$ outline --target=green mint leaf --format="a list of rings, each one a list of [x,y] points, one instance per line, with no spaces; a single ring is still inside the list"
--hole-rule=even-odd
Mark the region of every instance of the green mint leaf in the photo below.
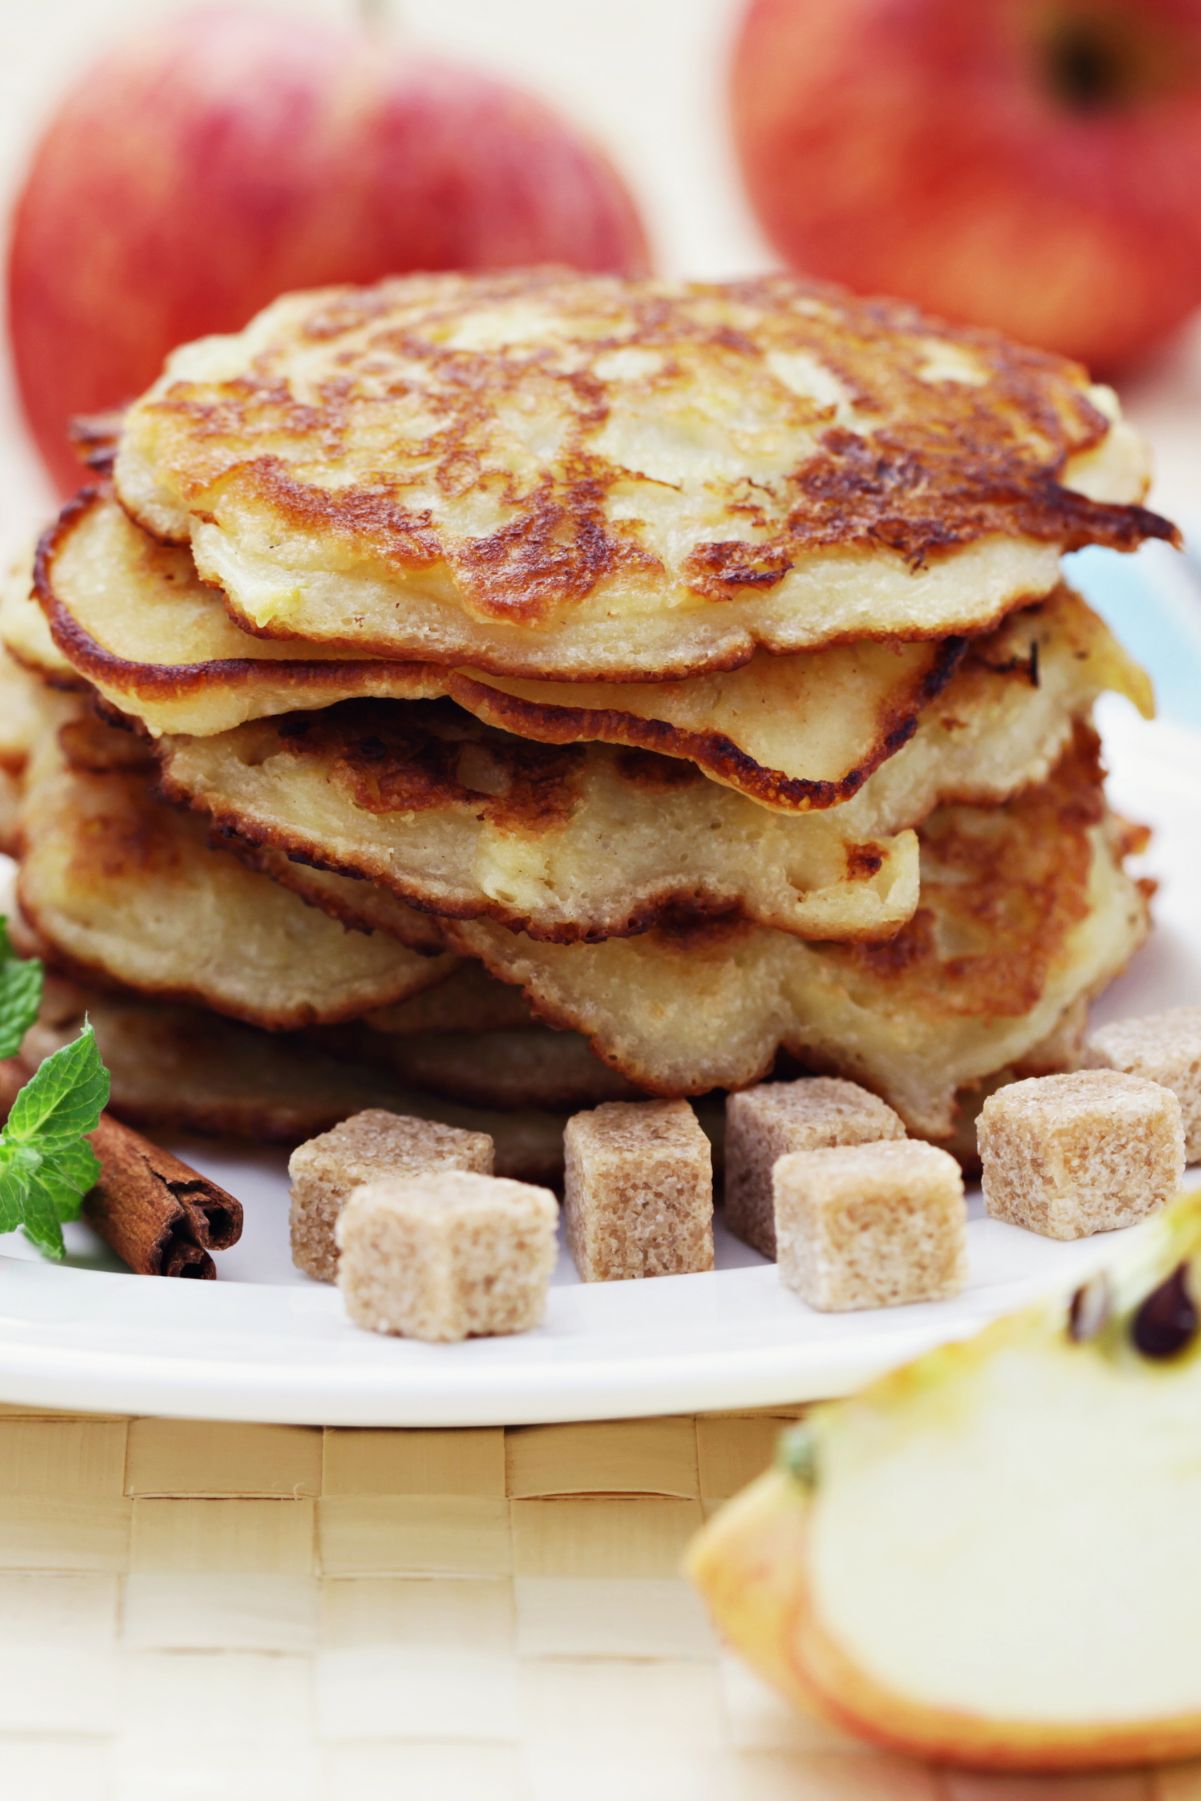
[[[48,1057],[20,1092],[12,1106],[3,1136],[10,1144],[31,1144],[47,1153],[55,1140],[81,1139],[95,1129],[109,1097],[110,1080],[96,1044],[93,1028],[86,1023],[79,1037]]]
[[[45,1254],[55,1260],[61,1260],[66,1251],[61,1228],[61,1220],[66,1217],[77,1217],[82,1196],[75,1197],[73,1212],[63,1214],[59,1209],[59,1194],[53,1185],[46,1180],[47,1172],[43,1167],[30,1177],[26,1190],[21,1228],[26,1238]]]
[[[61,1229],[62,1222],[79,1218],[84,1197],[101,1174],[98,1158],[84,1139],[53,1141],[42,1151],[29,1144],[5,1145],[0,1153],[0,1233],[20,1228],[31,1242],[51,1258],[61,1259],[65,1250]]]
[[[43,984],[43,967],[39,961],[19,959],[13,951],[5,919],[0,915],[0,1060],[17,1055],[25,1035],[36,1019],[41,1004]]]
[[[61,1223],[79,1217],[84,1197],[98,1179],[101,1167],[86,1137],[97,1125],[109,1095],[109,1075],[102,1063],[91,1026],[86,1024],[78,1039],[47,1058],[18,1094],[0,1137],[0,1234],[20,1228],[38,1249],[57,1261],[65,1254]]]
[[[40,1160],[36,1152],[22,1148],[5,1155],[0,1162],[0,1234],[18,1230],[24,1217],[31,1172],[36,1169]]]
[[[76,1219],[80,1215],[83,1198],[96,1183],[100,1175],[100,1164],[90,1145],[83,1139],[52,1143],[41,1155],[39,1168],[32,1179],[50,1197],[60,1220]]]

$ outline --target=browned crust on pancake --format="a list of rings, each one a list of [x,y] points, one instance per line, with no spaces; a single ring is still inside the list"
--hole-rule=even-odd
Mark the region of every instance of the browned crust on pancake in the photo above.
[[[552,709],[456,674],[450,687],[454,698],[469,711],[501,729],[545,743],[566,744],[594,739],[689,761],[710,776],[763,803],[783,809],[814,810],[834,806],[854,796],[870,776],[914,736],[924,711],[948,686],[967,653],[969,640],[963,636],[951,636],[941,642],[933,665],[909,694],[883,710],[870,753],[836,781],[791,777],[759,764],[722,733],[693,731],[655,719],[644,719],[613,709],[571,708],[556,702]]]
[[[391,904],[392,896],[355,872],[336,872],[347,885],[336,889],[307,878],[315,866],[305,865],[272,845],[251,843],[246,837],[214,826],[209,838],[215,848],[236,855],[241,862],[285,888],[347,928],[368,934],[381,930],[421,955],[436,959],[445,953],[435,918],[403,902]],[[450,966],[431,975],[431,986],[451,973]]]
[[[559,488],[548,475],[520,517],[491,534],[468,542],[455,557],[456,573],[484,617],[535,625],[569,602],[583,602],[602,579],[630,566],[655,576],[662,568],[658,560],[605,519],[601,498],[616,474],[602,474],[599,460],[578,454],[570,481]],[[237,481],[252,471],[254,490],[288,526],[349,536],[370,546],[397,569],[411,572],[435,566],[443,558],[443,545],[428,512],[410,510],[399,498],[401,488],[382,475],[374,486],[345,487],[334,492],[299,481],[277,455],[266,455],[237,465],[221,480]],[[479,370],[489,367],[484,357],[475,358]],[[475,418],[484,418],[486,409],[480,404]],[[158,405],[169,410],[173,403],[165,399]],[[449,456],[459,454],[452,441]]]
[[[823,434],[821,451],[799,466],[791,478],[799,497],[782,532],[763,542],[718,541],[699,546],[687,560],[691,588],[709,600],[725,600],[748,586],[768,590],[788,575],[798,554],[852,546],[888,549],[917,571],[941,554],[998,533],[1058,543],[1068,552],[1092,543],[1129,551],[1150,537],[1179,542],[1175,526],[1143,506],[1095,502],[1060,484],[1056,477],[1069,456],[1066,446],[1046,468],[1031,468],[1028,456],[1002,448],[1002,436],[982,406],[964,428],[964,437],[922,430],[917,447],[885,429],[866,436],[838,427]]]
[[[1044,992],[1049,973],[1070,929],[1086,916],[1093,853],[1088,833],[1105,815],[1099,740],[1089,727],[1079,725],[1074,742],[1047,784],[1031,788],[1005,805],[1020,823],[1024,841],[1017,851],[1012,841],[991,842],[971,829],[971,816],[954,807],[940,809],[921,829],[923,858],[934,857],[939,872],[923,884],[952,896],[952,913],[959,927],[976,928],[982,949],[949,958],[938,954],[935,911],[923,904],[897,936],[886,943],[830,948],[831,962],[861,969],[883,984],[925,968],[938,976],[932,992],[942,1013],[1012,1017],[1031,1011]]]
[[[114,718],[102,714],[98,707],[93,706],[81,711],[58,727],[57,741],[67,766],[73,770],[92,774],[133,773],[152,774],[157,766],[149,745],[140,732],[121,716]]]
[[[265,1032],[293,1033],[314,1023],[311,1009],[258,1007],[241,1007],[230,998],[215,999],[201,987],[187,984],[160,984],[145,980],[116,982],[102,966],[63,948],[31,899],[22,869],[18,870],[17,895],[20,908],[33,932],[51,947],[54,966],[73,980],[114,992],[131,992],[156,1001],[202,1009]],[[365,1006],[349,1001],[343,1009],[323,1009],[319,1023],[333,1025],[363,1017]],[[20,844],[14,854],[21,856]],[[430,981],[439,979],[431,973]]]
[[[1087,916],[1093,853],[1090,830],[1106,817],[1099,738],[1089,726],[1077,724],[1072,743],[1047,782],[1029,788],[1001,805],[1021,829],[997,841],[974,830],[971,813],[942,807],[922,829],[924,906],[888,942],[827,944],[822,952],[832,967],[869,976],[877,994],[905,985],[920,996],[923,1008],[943,1017],[970,1016],[1020,1017],[1037,1005],[1070,931]],[[657,934],[676,954],[720,950],[756,928],[734,917],[661,923]],[[762,1080],[782,1053],[815,1073],[841,1073],[836,1062],[813,1053],[800,1028],[767,1051],[741,1086]],[[957,927],[977,933],[981,949],[948,957],[940,955],[929,894],[939,889]],[[591,1039],[595,1055],[646,1092],[671,1098],[702,1089],[682,1090]],[[586,1018],[570,1006],[548,1003],[524,988],[531,1013],[551,1027],[588,1034]],[[502,960],[458,932],[454,920],[446,921],[447,944],[479,959],[496,979],[513,981]],[[1142,846],[1142,832],[1117,822],[1115,850],[1123,858]]]
[[[344,789],[356,809],[381,814],[466,807],[492,825],[530,838],[561,823],[579,802],[575,778],[585,753],[581,746],[548,747],[505,736],[460,714],[448,703],[423,703],[425,724],[385,702],[359,701],[266,724],[277,751],[328,755],[328,781]],[[166,749],[157,784],[163,798],[206,816],[229,847],[247,846],[249,860],[273,874],[283,860],[375,883],[414,908],[440,919],[489,919],[545,942],[571,944],[638,935],[671,920],[749,917],[729,895],[714,896],[693,885],[664,884],[618,910],[591,913],[584,921],[546,921],[480,892],[463,899],[431,895],[428,885],[399,868],[343,862],[298,822],[283,824],[253,819],[173,780]],[[641,751],[620,752],[622,778],[631,783],[672,788],[708,780],[688,763]],[[478,751],[502,776],[495,787],[471,784],[458,768],[463,751]],[[848,858],[846,880],[870,881],[882,866],[871,845],[862,859]]]
[[[166,698],[200,691],[216,677],[231,684],[255,682],[269,672],[272,683],[296,688],[298,706],[305,704],[307,687],[318,679],[333,685],[340,679],[351,680],[363,671],[364,658],[307,660],[238,658],[216,659],[193,665],[166,665],[131,663],[105,648],[79,625],[54,588],[55,560],[92,508],[113,498],[107,487],[87,486],[67,502],[39,540],[35,554],[32,591],[45,616],[55,645],[83,678],[134,694],[147,688]],[[415,680],[420,678],[421,665],[401,662],[396,668],[413,671]],[[214,590],[214,601],[224,599],[219,590]]]
[[[549,747],[497,733],[442,702],[398,710],[386,702],[358,701],[317,712],[288,716],[276,726],[280,748],[300,757],[311,751],[331,758],[331,780],[346,792],[357,809],[374,814],[433,811],[468,804],[497,829],[520,831],[524,837],[554,829],[572,814],[578,804],[577,778],[586,754],[583,746]],[[701,780],[686,764],[664,763],[664,780]],[[476,785],[462,772],[462,763],[476,751],[485,765]],[[494,771],[497,785],[489,787],[482,777]]]
[[[47,668],[25,654],[18,648],[6,643],[3,648],[10,659],[46,687],[59,692],[74,694],[87,693],[89,686],[88,680],[81,676]]]
[[[73,416],[68,425],[68,438],[83,467],[101,477],[111,477],[118,449],[125,408],[115,408],[97,413]]]
[[[640,935],[661,926],[669,928],[685,922],[698,928],[705,922],[746,921],[746,916],[727,902],[717,902],[693,889],[665,888],[649,894],[636,906],[592,924],[530,922],[510,908],[485,897],[459,902],[441,897],[436,905],[403,876],[382,873],[365,878],[363,871],[313,849],[300,849],[296,835],[243,819],[238,813],[217,808],[210,810],[173,785],[165,774],[160,777],[159,791],[168,802],[207,813],[215,828],[215,841],[250,865],[280,881],[278,859],[353,880],[375,881],[417,911],[426,914],[444,938],[452,921],[489,920],[544,943],[584,944]],[[299,881],[282,878],[282,884],[311,900]],[[876,871],[849,870],[854,879],[867,879]]]
[[[678,379],[678,360],[702,350],[713,366],[757,374],[772,348],[814,357],[854,395],[864,413],[891,421],[871,431],[849,431],[827,408],[816,445],[771,493],[745,483],[727,510],[746,519],[748,535],[695,544],[682,569],[688,589],[709,603],[778,586],[800,557],[815,551],[885,549],[914,568],[995,533],[1076,547],[1092,542],[1126,550],[1147,538],[1178,539],[1174,526],[1142,506],[1092,502],[1059,481],[1069,460],[1101,442],[1109,423],[1083,392],[1079,367],[983,330],[945,325],[898,301],[858,298],[790,276],[679,286],[575,281],[556,270],[536,269],[443,285],[417,319],[399,327],[387,317],[388,296],[413,292],[390,284],[318,295],[300,336],[332,345],[367,326],[377,336],[354,349],[316,400],[299,400],[268,353],[258,366],[224,383],[177,381],[152,404],[155,412],[188,423],[208,462],[190,478],[190,500],[208,518],[222,483],[239,486],[265,504],[282,528],[348,540],[402,574],[446,561],[466,605],[479,617],[537,628],[584,601],[617,569],[633,565],[651,581],[664,570],[627,521],[608,516],[604,500],[623,475],[591,442],[611,410],[605,383],[592,366],[601,352],[637,345],[662,359],[642,384],[650,395]],[[422,454],[437,457],[436,482],[445,494],[460,494],[510,474],[482,462],[477,441],[500,401],[537,379],[566,401],[571,423],[554,463],[500,528],[450,547],[430,510],[408,502],[406,468],[331,490],[295,476],[274,448],[282,438],[335,463],[346,453],[356,401],[356,364],[386,356],[399,342],[433,377],[428,402],[440,424]],[[544,297],[557,307],[556,330],[570,338],[573,307],[589,321],[590,366],[563,368],[552,344],[483,352],[437,341],[440,323],[515,297]],[[940,382],[936,417],[918,343],[931,338],[974,351],[988,369],[984,383]],[[706,307],[733,301],[759,315],[752,332],[706,316]],[[587,307],[606,314],[612,329],[597,333]],[[805,299],[824,303],[817,311],[790,310]]]
[[[688,762],[729,786],[781,811],[819,809],[851,799],[866,780],[913,737],[924,715],[966,661],[982,655],[986,634],[975,633],[969,638],[954,635],[937,643],[930,666],[880,706],[866,753],[837,779],[818,780],[788,775],[754,760],[720,732],[690,729],[654,718],[641,719],[618,708],[573,707],[557,697],[552,703],[508,694],[460,669],[445,668],[435,681],[463,710],[500,730],[539,744],[564,746],[587,741],[602,741]],[[297,710],[323,703],[310,688],[355,681],[371,665],[363,661],[261,661],[250,658],[171,666],[134,664],[105,649],[81,627],[55,589],[54,569],[57,556],[94,507],[112,505],[108,491],[92,489],[77,496],[44,535],[39,549],[35,590],[60,650],[90,679],[127,693],[135,711],[139,694],[153,694],[164,699],[201,691],[207,684],[227,682],[234,688],[267,679],[273,687],[292,688]],[[417,699],[430,693],[429,666],[401,664],[391,668],[411,672]]]
[[[113,879],[129,884],[132,894],[139,880],[177,882],[198,848],[204,854],[204,831],[194,816],[178,813],[157,800],[147,786],[144,764],[123,765],[120,755],[120,734],[113,733],[114,755],[106,762],[103,755],[104,727],[92,733],[85,719],[76,733],[67,728],[60,739],[70,768],[83,781],[91,774],[106,782],[103,806],[77,820],[70,844],[73,879],[84,886]],[[55,965],[76,980],[192,1006],[199,1006],[266,1031],[283,1031],[347,1021],[406,997],[441,978],[443,971],[436,960],[410,968],[390,986],[394,989],[365,999],[348,995],[341,1005],[308,1001],[289,1004],[242,1003],[231,994],[213,995],[201,982],[160,982],[147,977],[115,979],[103,964],[62,944],[49,915],[54,909],[41,906],[33,892],[28,861],[21,861],[17,876],[17,898],[25,927],[51,948]],[[14,855],[25,860],[31,834],[28,820],[17,828]],[[212,857],[228,857],[225,849],[210,849]]]
[[[882,710],[871,751],[837,781],[788,776],[758,764],[722,733],[690,730],[655,719],[641,719],[617,709],[573,708],[558,701],[551,705],[504,693],[455,668],[445,670],[446,695],[474,716],[533,743],[564,746],[595,739],[690,762],[708,774],[768,805],[803,810],[833,806],[853,796],[872,773],[913,737],[925,709],[943,692],[964,659],[969,640],[955,635],[940,642],[932,665],[907,693]],[[106,649],[79,624],[54,587],[55,560],[92,508],[110,501],[108,490],[88,487],[68,502],[38,543],[32,586],[58,648],[81,674],[75,688],[90,680],[128,693],[135,708],[139,692],[166,698],[198,692],[214,681],[251,685],[268,671],[272,684],[295,688],[298,709],[311,702],[310,683],[353,680],[364,660],[336,661],[218,659],[191,665],[134,664]],[[410,666],[420,684],[419,665]]]

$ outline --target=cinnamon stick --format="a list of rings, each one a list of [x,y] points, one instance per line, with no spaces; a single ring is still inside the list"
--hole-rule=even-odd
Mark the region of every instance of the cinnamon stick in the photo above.
[[[89,1139],[102,1168],[99,1181],[83,1202],[83,1217],[134,1273],[211,1280],[217,1275],[210,1252],[228,1248],[240,1238],[244,1218],[241,1203],[179,1159],[106,1113]],[[0,1061],[0,1119],[5,1118],[30,1072],[18,1059]]]

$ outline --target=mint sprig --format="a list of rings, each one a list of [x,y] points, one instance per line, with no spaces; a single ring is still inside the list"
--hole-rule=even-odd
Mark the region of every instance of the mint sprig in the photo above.
[[[109,1096],[110,1083],[90,1023],[85,1025],[78,1038],[49,1056],[18,1093],[0,1137],[0,1234],[20,1229],[36,1247],[57,1261],[65,1254],[61,1224],[79,1217],[83,1199],[99,1178],[100,1165],[86,1138],[97,1126]],[[14,956],[5,921],[0,917],[0,1057],[15,1056],[40,1007],[43,981],[42,964]]]
[[[0,1059],[7,1059],[17,1055],[25,1035],[36,1019],[41,1005],[43,986],[43,967],[39,961],[19,959],[13,951],[5,919],[0,915]]]

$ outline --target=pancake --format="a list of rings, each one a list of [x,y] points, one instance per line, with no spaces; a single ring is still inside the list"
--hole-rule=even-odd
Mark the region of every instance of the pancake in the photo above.
[[[838,804],[905,743],[963,662],[968,642],[957,637],[925,642],[858,642],[791,656],[759,654],[737,669],[654,683],[550,683],[455,671],[446,691],[464,709],[487,724],[550,745],[594,740],[689,761],[708,776],[765,805],[795,811]]]
[[[664,683],[555,684],[521,682],[468,670],[351,659],[296,641],[255,639],[234,626],[216,594],[197,580],[187,552],[151,541],[106,495],[90,494],[73,501],[43,539],[36,570],[38,595],[52,634],[51,654],[62,657],[114,707],[140,720],[151,733],[211,734],[263,716],[325,706],[348,697],[449,698],[484,721],[532,739],[555,743],[596,740],[687,758],[712,775],[770,804],[804,807],[841,797],[906,740],[925,706],[944,688],[965,653],[962,640],[852,644],[796,657],[757,656],[740,669]]]
[[[955,801],[982,804],[998,801],[1045,779],[1072,740],[1076,724],[1090,716],[1094,702],[1105,692],[1121,694],[1147,719],[1155,715],[1154,687],[1146,671],[1129,656],[1105,624],[1076,593],[1065,587],[1039,606],[1010,616],[1001,630],[972,641],[961,668],[943,696],[927,710],[915,735],[836,811],[848,840],[876,835],[903,825],[918,825],[937,805]]]
[[[1048,782],[999,807],[941,809],[922,828],[922,903],[913,921],[886,945],[815,945],[747,925],[717,923],[592,945],[545,945],[485,922],[447,923],[449,941],[525,992],[536,1013],[552,1024],[581,1032],[605,1061],[640,1087],[662,1094],[700,1093],[717,1086],[742,1087],[762,1077],[782,1049],[813,1069],[850,1076],[880,1093],[919,1135],[943,1138],[953,1131],[955,1090],[1023,1060],[1077,1002],[1113,980],[1146,933],[1147,897],[1122,867],[1132,837],[1105,815],[1095,740],[1083,730]]]
[[[274,643],[250,636],[231,621],[217,594],[198,580],[188,552],[157,543],[132,524],[106,491],[85,490],[66,507],[41,540],[31,577],[15,581],[0,620],[0,634],[21,659],[44,671],[62,667],[88,682],[114,707],[143,721],[150,730],[220,731],[249,717],[323,706],[355,696],[422,698],[443,692],[442,673],[409,663],[389,663],[295,642]]]
[[[984,332],[945,326],[900,303],[858,298],[783,275],[729,284],[636,282],[540,269],[481,276],[420,276],[281,298],[236,335],[201,340],[175,352],[159,382],[126,413],[114,471],[127,511],[155,536],[190,545],[200,577],[221,587],[234,617],[250,629],[388,656],[565,680],[660,679],[737,666],[759,647],[787,653],[856,638],[936,638],[993,625],[1005,611],[1055,587],[1059,553],[1092,542],[1126,550],[1174,528],[1138,505],[1148,480],[1144,453],[1109,391],[1090,386],[1079,367]]]
[[[66,971],[205,1007],[274,1030],[348,1019],[396,1002],[439,979],[449,966],[445,960],[420,954],[385,936],[351,932],[224,852],[210,849],[202,822],[155,800],[143,771],[70,766],[56,737],[40,742],[29,764],[19,823],[21,858],[18,887],[21,909],[35,932]]]
[[[69,718],[78,703],[66,696],[55,696],[42,686],[0,646],[0,855],[15,856],[19,849],[19,830],[24,770],[34,744],[43,733],[55,730],[60,721]]]
[[[799,814],[768,811],[681,763],[598,745],[552,749],[493,731],[448,708],[359,703],[283,720],[262,720],[212,738],[160,740],[165,791],[200,808],[237,839],[363,877],[408,902],[459,918],[483,917],[559,942],[626,935],[669,915],[727,912],[813,939],[882,937],[904,924],[918,903],[916,843],[910,829],[945,799],[993,800],[1044,778],[1098,692],[1115,686],[1149,710],[1150,686],[1095,615],[1067,589],[1050,601],[1013,617],[1002,630],[976,643],[943,697],[928,707],[916,735],[841,806]]]
[[[256,722],[215,738],[159,740],[164,793],[200,808],[224,831],[382,885],[406,901],[446,916],[491,918],[561,942],[634,933],[674,913],[738,914],[809,936],[887,935],[911,915],[917,903],[917,841],[907,832],[885,843],[845,844],[833,814],[796,816],[768,811],[679,761],[597,745],[543,747],[494,731],[447,705],[355,702],[318,713]]]
[[[285,851],[268,844],[256,845],[235,834],[217,832],[211,839],[220,847],[351,930],[386,933],[410,948],[431,957],[443,951],[443,939],[436,920],[411,906],[389,890],[355,876],[340,874],[291,859]],[[440,955],[439,967],[448,975],[459,964],[456,957]]]
[[[363,1026],[391,1036],[416,1033],[487,1033],[531,1026],[534,1019],[521,992],[495,979],[477,962],[462,962],[437,988],[423,991],[394,1006],[376,1012],[364,1018]]]
[[[41,727],[38,685],[0,648],[0,769],[16,776],[23,769],[31,746]]]
[[[205,736],[281,712],[316,709],[356,695],[417,699],[445,696],[486,723],[542,743],[600,741],[690,760],[712,777],[766,804],[798,810],[842,803],[913,735],[965,662],[1006,663],[1039,631],[1045,679],[1058,675],[1066,690],[1065,709],[1078,710],[1105,686],[1120,687],[1146,706],[1147,685],[1101,623],[1062,587],[1045,603],[1046,623],[1040,632],[1033,610],[1013,614],[999,634],[971,641],[858,643],[792,657],[760,656],[731,672],[652,684],[537,683],[428,666],[316,662],[279,666],[303,644],[255,640],[233,626],[213,593],[197,581],[184,552],[149,541],[109,499],[96,495],[72,505],[44,540],[38,574],[39,592],[53,631],[77,670],[113,706],[137,718],[151,731]],[[1063,659],[1047,664],[1048,643],[1059,630],[1068,636]],[[1019,737],[1034,729],[1024,716],[1014,722]]]
[[[46,617],[31,592],[30,556],[22,556],[10,563],[0,584],[0,652],[6,660],[58,687],[81,689],[87,685],[86,679],[77,672],[56,645]]]
[[[110,477],[115,461],[125,409],[120,407],[98,413],[73,415],[68,426],[68,436],[81,466],[97,477]]]
[[[484,722],[532,740],[551,743],[599,741],[681,758],[766,805],[799,810],[841,803],[907,742],[981,641],[855,643],[787,658],[761,654],[734,671],[657,683],[540,683],[430,666],[284,661],[304,645],[252,639],[231,623],[215,595],[196,580],[186,553],[148,540],[111,501],[97,495],[72,504],[44,541],[38,567],[38,590],[57,643],[109,704],[137,718],[151,731],[206,736],[258,717],[319,708],[356,695],[417,699],[445,696]],[[1059,676],[1066,689],[1064,711],[1080,710],[1110,684],[1134,694],[1132,668],[1105,629],[1061,588],[1048,602],[1047,636],[1061,629],[1071,638],[1064,657],[1045,674]],[[1022,654],[1033,616],[1016,613],[981,653],[987,663],[1003,663]],[[1038,723],[1024,716],[1014,722],[1019,738],[1035,732]]]
[[[146,740],[133,731],[116,729],[76,695],[54,693],[0,652],[0,703],[10,698],[11,708],[0,721],[0,767],[20,768],[36,741],[57,734],[59,745],[72,769],[97,774],[138,771],[150,783],[157,775],[157,765]],[[242,862],[264,874],[352,930],[386,932],[410,948],[431,955],[442,952],[442,938],[432,919],[372,884],[292,862],[282,851],[235,839],[220,847],[232,849]],[[440,966],[447,974],[458,960],[443,955]]]
[[[317,1050],[305,1035],[265,1033],[208,1012],[76,984],[51,975],[42,1016],[25,1041],[24,1053],[33,1062],[76,1036],[85,1016],[91,1020],[112,1081],[111,1110],[127,1122],[159,1133],[190,1132],[293,1145],[327,1130],[360,1110],[381,1108],[486,1133],[494,1139],[496,1173],[522,1180],[552,1184],[562,1179],[562,1117],[530,1108],[504,1112],[463,1107],[403,1089],[395,1079],[369,1063]]]
[[[0,855],[14,856],[18,847],[18,833],[21,792],[20,778],[0,765]]]
[[[378,1032],[374,1043],[365,1043],[366,1034],[358,1033],[363,1052],[393,1071],[399,1081],[423,1091],[466,1103],[505,1109],[531,1107],[568,1111],[639,1097],[641,1091],[599,1059],[580,1035],[530,1023],[521,1028],[480,1033],[471,1030],[394,1034]]]

